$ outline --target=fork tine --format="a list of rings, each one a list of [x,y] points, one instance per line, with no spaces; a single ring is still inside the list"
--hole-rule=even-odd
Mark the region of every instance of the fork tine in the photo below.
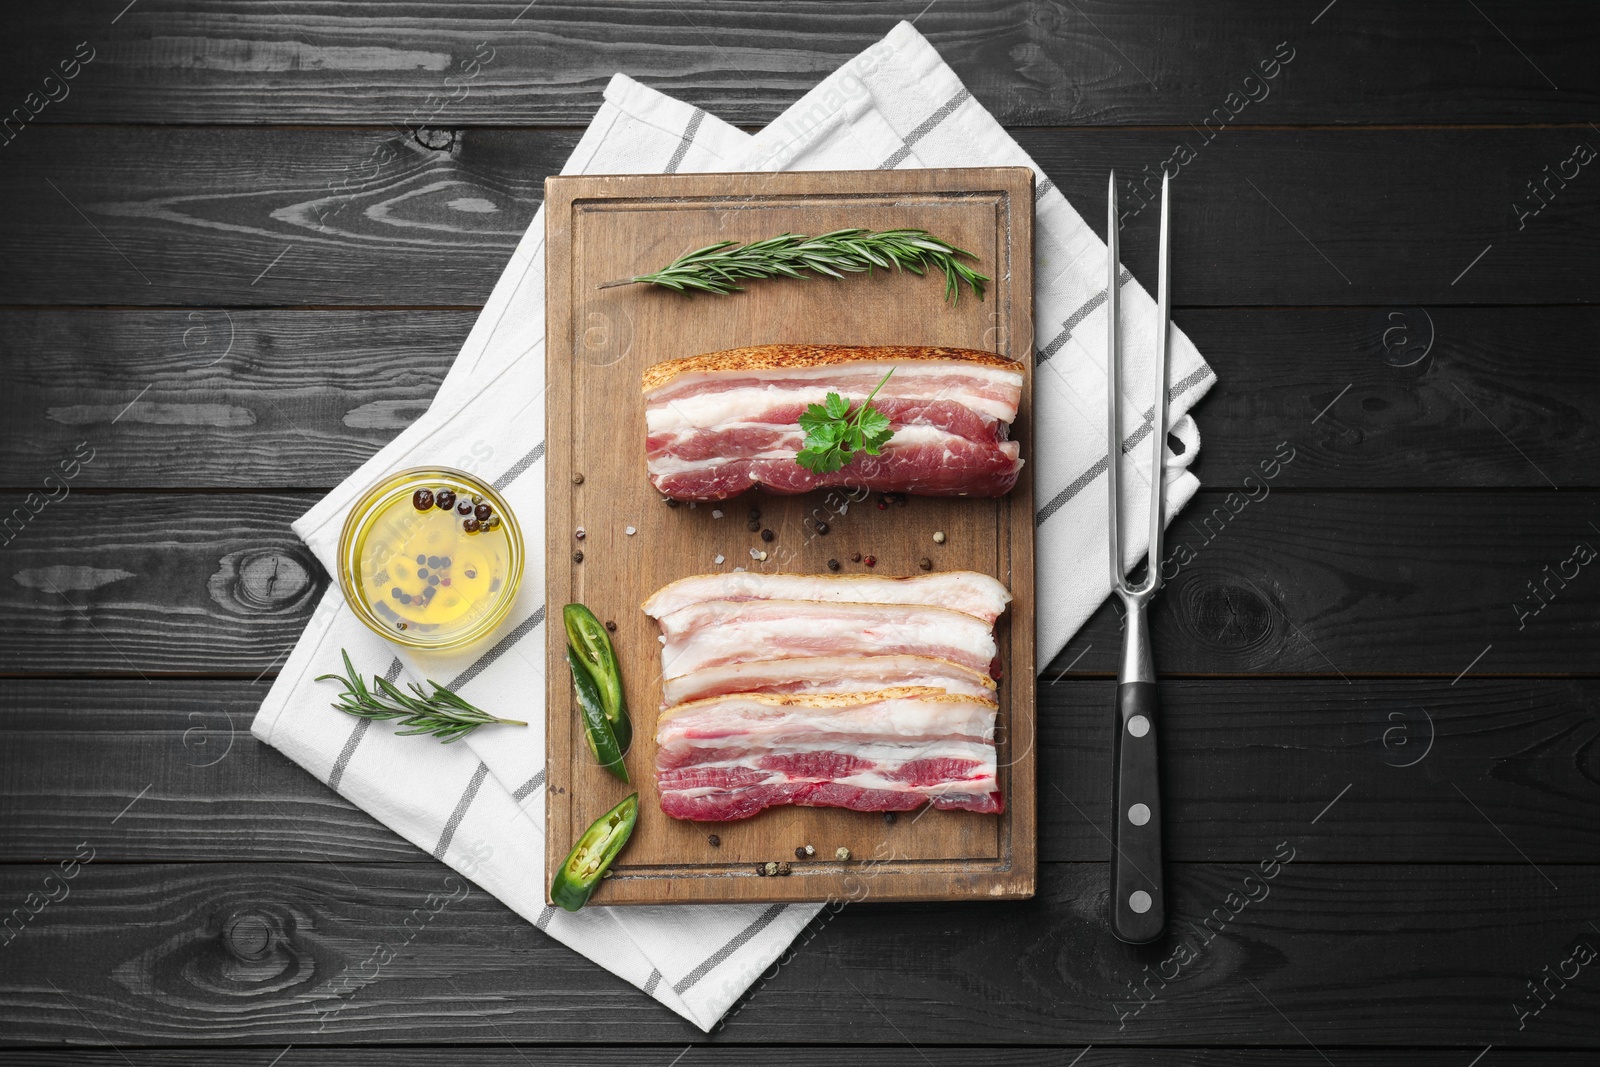
[[[1119,299],[1117,281],[1119,258],[1118,209],[1114,169],[1108,181],[1106,302],[1107,308],[1107,479],[1109,506],[1108,530],[1111,585],[1114,591],[1125,592],[1127,588],[1122,562],[1123,556],[1120,532],[1120,462],[1121,458],[1119,332]]]
[[[1166,418],[1168,403],[1168,369],[1170,345],[1170,255],[1169,178],[1163,171],[1162,202],[1159,242],[1157,348],[1154,372],[1155,384],[1151,429],[1151,501],[1150,505],[1148,573],[1141,585],[1153,590],[1161,583],[1159,574],[1164,526]]]

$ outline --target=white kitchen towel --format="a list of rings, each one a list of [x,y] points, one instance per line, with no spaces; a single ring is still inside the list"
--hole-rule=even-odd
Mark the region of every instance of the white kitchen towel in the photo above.
[[[501,899],[520,915],[708,1030],[817,912],[817,905],[590,908],[574,916],[543,905],[543,556],[534,551],[512,614],[489,649],[448,655],[400,652],[356,622],[336,589],[328,592],[265,701],[252,730],[374,816]],[[706,113],[618,76],[563,173],[601,173],[1032,164],[911,26],[905,24],[836,73],[754,140]],[[1107,594],[1104,493],[1083,492],[1104,471],[1103,322],[1095,280],[1103,271],[1104,245],[1039,173],[1036,287],[1037,351],[1036,395],[1039,491],[1039,665],[1049,661]],[[331,572],[343,515],[363,488],[390,470],[439,463],[471,470],[497,485],[536,547],[543,522],[543,209],[526,232],[428,412],[295,523],[295,529]],[[436,678],[483,706],[525,712],[528,728],[486,728],[451,746],[394,736],[389,726],[351,719],[327,706],[334,691],[315,676],[339,668],[342,647],[358,665],[397,678]],[[1186,410],[1215,379],[1186,338],[1174,333],[1171,430],[1187,447],[1168,463],[1170,513],[1182,508],[1198,484],[1185,470],[1199,444]],[[1149,297],[1134,283],[1125,283],[1127,384],[1144,382],[1153,346]],[[1149,433],[1147,403],[1134,397],[1124,414],[1131,445]],[[1125,455],[1130,485],[1148,485],[1148,467]],[[1126,564],[1137,562],[1145,547],[1134,539]],[[1143,527],[1130,505],[1129,533]]]

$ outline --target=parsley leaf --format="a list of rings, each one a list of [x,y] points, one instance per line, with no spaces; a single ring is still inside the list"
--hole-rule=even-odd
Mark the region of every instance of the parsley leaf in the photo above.
[[[831,473],[839,470],[852,461],[859,452],[877,456],[893,434],[889,418],[871,406],[871,401],[893,373],[892,367],[852,416],[849,402],[837,393],[827,393],[824,404],[810,404],[800,415],[797,421],[806,434],[802,449],[796,454],[796,463],[816,473]]]

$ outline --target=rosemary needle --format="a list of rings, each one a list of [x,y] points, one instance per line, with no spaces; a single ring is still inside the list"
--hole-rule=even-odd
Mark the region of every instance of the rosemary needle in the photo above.
[[[906,270],[922,276],[929,267],[945,272],[945,298],[952,304],[958,303],[961,282],[966,284],[981,301],[988,277],[960,260],[978,257],[919,229],[875,231],[851,227],[813,237],[790,233],[744,245],[731,241],[720,242],[689,253],[656,272],[597,285],[601,289],[632,284],[653,284],[678,291],[695,290],[721,294],[742,291],[741,280],[783,277],[805,280],[820,274],[841,278],[850,273],[871,272],[874,268]]]
[[[500,718],[476,707],[436,681],[427,681],[434,691],[430,694],[414,683],[409,685],[410,693],[381,676],[373,676],[375,690],[368,687],[354,669],[347,651],[341,649],[347,675],[327,674],[318,677],[316,681],[335,680],[344,684],[346,690],[331,707],[365,719],[381,721],[400,719],[398,735],[434,735],[447,744],[459,739],[479,726],[492,723],[525,726],[526,722]]]

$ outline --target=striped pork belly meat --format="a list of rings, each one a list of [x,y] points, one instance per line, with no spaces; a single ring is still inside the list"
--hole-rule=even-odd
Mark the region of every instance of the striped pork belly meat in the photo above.
[[[732,601],[767,599],[837,603],[842,602],[936,606],[971,615],[992,624],[1012,598],[1007,588],[993,577],[972,571],[948,571],[912,577],[849,575],[766,574],[736,571],[690,576],[663,587],[644,602],[643,610],[653,618],[660,618],[686,606],[711,600]]]
[[[643,605],[663,631],[663,707],[657,727],[657,784],[664,813],[675,818],[714,821],[743,819],[774,805],[834,806],[864,811],[900,811],[925,806],[998,814],[1004,807],[996,770],[994,730],[998,706],[991,668],[997,652],[992,626],[1012,597],[996,579],[976,572],[946,572],[907,578],[756,573],[737,571],[687,577],[658,590]]]
[[[642,380],[646,405],[648,474],[656,488],[671,499],[719,501],[759,485],[779,493],[799,493],[818,488],[847,485],[868,490],[938,496],[1002,496],[1013,488],[1022,466],[1017,443],[1007,440],[1020,400],[1023,381],[1022,365],[995,354],[969,349],[906,346],[764,345],[671,360],[648,367]],[[894,435],[878,456],[861,455],[837,472],[814,473],[795,462],[805,437],[797,419],[809,404],[821,404],[832,391],[859,405],[893,368],[872,403],[890,420]]]
[[[991,813],[1002,812],[993,739],[997,706],[993,700],[953,694],[931,687],[899,687],[870,692],[832,695],[734,694],[680,704],[663,712],[658,722],[657,782],[663,811],[673,818],[723,822],[746,818],[774,805],[830,806],[870,812],[911,810],[923,806]]]
[[[955,695],[993,700],[996,685],[987,675],[946,660],[915,655],[841,656],[745,661],[700,670],[664,679],[663,706],[738,693],[797,694],[834,694],[903,687],[938,688]]]
[[[970,670],[989,673],[998,651],[989,625],[976,617],[942,608],[917,605],[842,603],[777,600],[716,601],[691,604],[663,616],[659,622],[665,641],[663,652],[664,677],[671,679],[705,669],[760,660],[846,655],[868,656],[911,655],[948,660]]]

